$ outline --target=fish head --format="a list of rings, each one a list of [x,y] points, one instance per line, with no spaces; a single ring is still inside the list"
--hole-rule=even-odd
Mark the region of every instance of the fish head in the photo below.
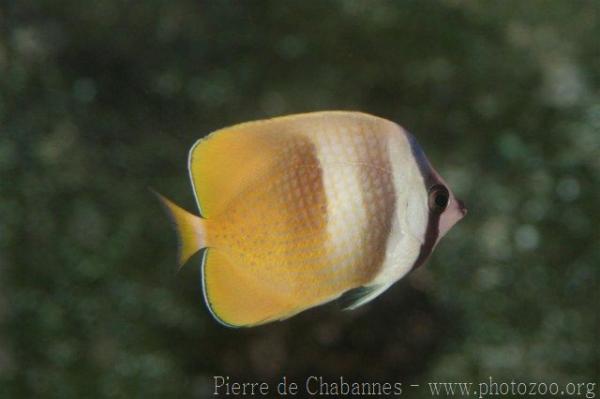
[[[437,218],[438,228],[436,243],[459,221],[467,214],[467,209],[463,201],[455,197],[454,193],[449,186],[432,166],[430,171],[433,178],[427,183],[428,199],[428,207],[430,214],[430,218]]]
[[[421,253],[415,267],[422,263],[428,256],[439,241],[451,228],[467,214],[467,209],[463,201],[456,197],[450,187],[430,163],[422,149],[412,134],[405,132],[410,144],[413,157],[421,176],[420,183],[413,189],[416,194],[411,197],[420,203],[408,207],[410,208],[423,210],[418,212],[424,216],[418,224],[420,225],[419,234],[422,242]]]

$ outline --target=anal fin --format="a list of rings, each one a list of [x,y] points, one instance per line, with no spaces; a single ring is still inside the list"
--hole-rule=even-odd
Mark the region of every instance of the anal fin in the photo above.
[[[203,289],[206,302],[211,313],[219,322],[229,327],[247,327],[262,324],[271,321],[284,319],[292,316],[302,310],[293,300],[283,293],[276,290],[260,278],[261,273],[235,261],[227,255],[225,250],[214,248],[208,248],[204,255],[202,271]]]

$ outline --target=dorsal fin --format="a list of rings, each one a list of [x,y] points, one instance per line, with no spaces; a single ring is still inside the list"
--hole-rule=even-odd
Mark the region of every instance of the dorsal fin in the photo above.
[[[267,133],[251,130],[240,135],[235,127],[215,132],[206,138],[198,141],[190,151],[188,165],[192,183],[200,211],[202,216],[208,218],[221,212],[229,201],[252,183],[254,178],[260,176],[278,161],[277,140]]]

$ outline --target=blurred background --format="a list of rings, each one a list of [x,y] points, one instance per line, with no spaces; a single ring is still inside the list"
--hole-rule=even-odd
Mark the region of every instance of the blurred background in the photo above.
[[[56,1],[3,1],[0,6],[0,398],[163,397],[206,397],[212,393],[212,375],[228,375],[239,381],[277,382],[283,376],[298,382],[311,375],[360,381],[384,381],[424,384],[429,381],[494,381],[598,382],[600,355],[599,343],[600,55],[600,4],[594,1],[305,1]],[[176,274],[176,239],[167,218],[147,187],[157,189],[191,211],[196,209],[186,169],[187,152],[194,141],[217,128],[252,119],[324,109],[361,110],[392,119],[414,132],[434,164],[471,212],[442,241],[428,263],[373,302],[353,312],[343,312],[334,304],[311,310],[287,321],[245,330],[228,330],[214,322],[203,304],[197,258]],[[426,396],[418,390],[406,390],[406,397]]]

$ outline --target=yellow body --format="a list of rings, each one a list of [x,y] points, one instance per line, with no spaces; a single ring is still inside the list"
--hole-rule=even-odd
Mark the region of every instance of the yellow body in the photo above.
[[[392,136],[398,136],[398,126],[386,120],[361,113],[345,112],[325,112],[299,115],[241,124],[217,131],[197,143],[190,152],[189,169],[201,214],[201,220],[166,201],[173,212],[179,230],[183,231],[182,262],[198,249],[206,248],[203,270],[203,282],[206,301],[213,315],[224,324],[235,326],[249,326],[289,317],[303,310],[334,299],[351,289],[369,284],[381,269],[395,212],[394,184],[389,155],[389,144]],[[188,233],[195,228],[197,236]]]

